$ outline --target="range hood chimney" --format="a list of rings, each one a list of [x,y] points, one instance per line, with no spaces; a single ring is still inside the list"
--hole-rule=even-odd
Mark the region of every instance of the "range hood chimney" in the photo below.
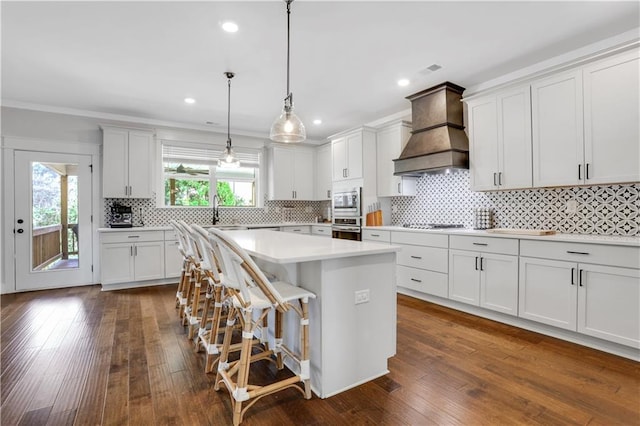
[[[426,173],[442,173],[452,169],[468,169],[468,159],[469,141],[464,131],[463,120],[463,108],[461,100],[464,88],[449,82],[446,82],[406,97],[412,104],[412,135],[403,150],[399,158],[394,160],[394,175],[420,176]]]

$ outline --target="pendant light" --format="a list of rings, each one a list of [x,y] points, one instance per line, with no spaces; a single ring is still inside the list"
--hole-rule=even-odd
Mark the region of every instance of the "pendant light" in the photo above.
[[[287,95],[284,99],[284,107],[282,113],[274,122],[271,127],[270,134],[270,139],[276,142],[292,143],[305,141],[306,137],[306,131],[304,125],[293,111],[293,103],[292,94],[290,91],[289,83],[290,79],[289,75],[290,61],[290,24],[291,4],[294,0],[285,0],[287,9],[287,78],[286,82],[287,88]]]
[[[226,147],[219,160],[219,166],[225,168],[237,168],[240,166],[240,162],[238,158],[232,148],[232,143],[230,133],[230,119],[231,79],[236,75],[232,72],[225,72],[224,74],[228,80],[228,109],[227,136]]]

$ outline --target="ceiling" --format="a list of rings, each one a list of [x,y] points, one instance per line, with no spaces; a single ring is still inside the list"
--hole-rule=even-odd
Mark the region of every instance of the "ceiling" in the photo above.
[[[284,1],[142,2],[1,2],[2,105],[48,110],[89,111],[100,116],[110,114],[226,132],[227,92],[225,70],[237,73],[232,82],[231,132],[267,136],[272,122],[280,112],[286,92],[286,9]],[[366,1],[340,2],[296,0],[292,5],[291,26],[291,84],[296,110],[306,126],[309,139],[319,141],[334,133],[409,109],[410,105],[405,96],[447,80],[467,88],[588,44],[638,27],[640,15],[639,2],[586,1],[556,2],[395,2]],[[219,25],[226,20],[233,20],[241,27],[236,34],[225,33]],[[409,86],[401,88],[395,83],[400,77],[412,80]],[[434,63],[443,68],[430,74],[424,70]],[[184,97],[196,98],[196,104],[185,104]],[[322,118],[321,126],[311,123],[316,118]]]

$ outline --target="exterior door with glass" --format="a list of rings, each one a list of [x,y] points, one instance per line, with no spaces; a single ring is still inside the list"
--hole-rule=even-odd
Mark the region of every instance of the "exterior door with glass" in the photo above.
[[[92,229],[91,225],[92,191],[91,156],[87,155],[61,154],[30,151],[15,151],[14,157],[15,165],[15,221],[14,225],[16,281],[16,290],[20,291],[73,286],[92,283]]]

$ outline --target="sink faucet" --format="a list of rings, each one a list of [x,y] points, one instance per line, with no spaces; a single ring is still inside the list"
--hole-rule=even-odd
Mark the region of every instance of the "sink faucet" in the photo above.
[[[215,225],[218,223],[219,219],[219,198],[217,194],[216,193],[213,197],[213,203],[212,220],[212,224]]]

